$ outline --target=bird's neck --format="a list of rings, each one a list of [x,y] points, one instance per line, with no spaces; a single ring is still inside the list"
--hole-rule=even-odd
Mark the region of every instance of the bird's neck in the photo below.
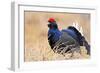
[[[58,30],[59,32],[59,29],[55,28],[50,28],[50,30]]]

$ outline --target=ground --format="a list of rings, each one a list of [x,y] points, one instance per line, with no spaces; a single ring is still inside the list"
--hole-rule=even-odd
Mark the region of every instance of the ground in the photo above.
[[[89,59],[90,57],[91,56],[87,55],[87,52],[84,46],[82,46],[80,47],[81,51],[80,53],[78,52],[74,52],[72,56],[72,53],[66,53],[65,56],[60,54],[55,53],[50,49],[46,48],[48,49],[39,50],[30,48],[31,49],[24,49],[28,52],[27,53],[26,55],[25,53],[26,61],[43,61],[56,60],[62,60],[75,59]]]

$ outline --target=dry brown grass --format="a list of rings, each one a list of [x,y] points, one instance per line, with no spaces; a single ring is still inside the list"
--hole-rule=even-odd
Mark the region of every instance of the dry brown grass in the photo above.
[[[48,25],[47,21],[49,17],[54,17],[59,24],[58,24],[60,29],[63,28],[68,28],[66,27],[70,25],[75,21],[76,21],[80,24],[79,25],[83,27],[84,35],[89,43],[90,41],[90,22],[89,15],[87,14],[75,14],[59,13],[50,13],[40,12],[42,13],[38,12],[25,12],[25,56],[24,54],[25,60],[26,62],[31,61],[42,61],[55,60],[76,59],[80,59],[89,58],[90,56],[85,53],[87,52],[85,48],[86,47],[81,46],[81,53],[75,52],[74,53],[72,57],[70,57],[71,55],[71,53],[68,53],[64,56],[60,54],[54,53],[51,49],[48,43],[47,34],[48,30],[47,23]]]
[[[25,61],[43,61],[56,60],[62,60],[75,59],[87,59],[91,57],[85,53],[87,53],[86,49],[82,46],[81,47],[81,53],[77,52],[74,52],[72,57],[72,53],[66,53],[65,56],[61,55],[62,54],[55,53],[49,48],[44,49],[46,48],[40,49],[36,49],[28,48],[30,49],[25,49],[26,52],[25,57]]]

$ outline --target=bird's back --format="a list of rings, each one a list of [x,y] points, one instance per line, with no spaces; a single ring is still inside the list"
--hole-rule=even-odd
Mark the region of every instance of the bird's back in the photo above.
[[[67,34],[74,39],[77,40],[77,36],[74,31],[73,31],[69,29],[64,29],[61,31],[66,33],[64,34]]]

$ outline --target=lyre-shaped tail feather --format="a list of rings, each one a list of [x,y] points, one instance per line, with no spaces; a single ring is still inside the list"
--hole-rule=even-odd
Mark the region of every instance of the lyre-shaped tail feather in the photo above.
[[[82,26],[79,26],[78,22],[74,23],[74,21],[72,26],[74,26],[81,34],[83,38],[82,40],[83,42],[84,47],[85,46],[87,50],[87,54],[91,55],[90,54],[90,46],[86,40],[83,33],[83,29]]]
[[[80,32],[82,36],[84,36],[83,31],[83,30],[82,26],[79,26],[78,22],[73,22],[73,25],[71,26],[73,26]]]

